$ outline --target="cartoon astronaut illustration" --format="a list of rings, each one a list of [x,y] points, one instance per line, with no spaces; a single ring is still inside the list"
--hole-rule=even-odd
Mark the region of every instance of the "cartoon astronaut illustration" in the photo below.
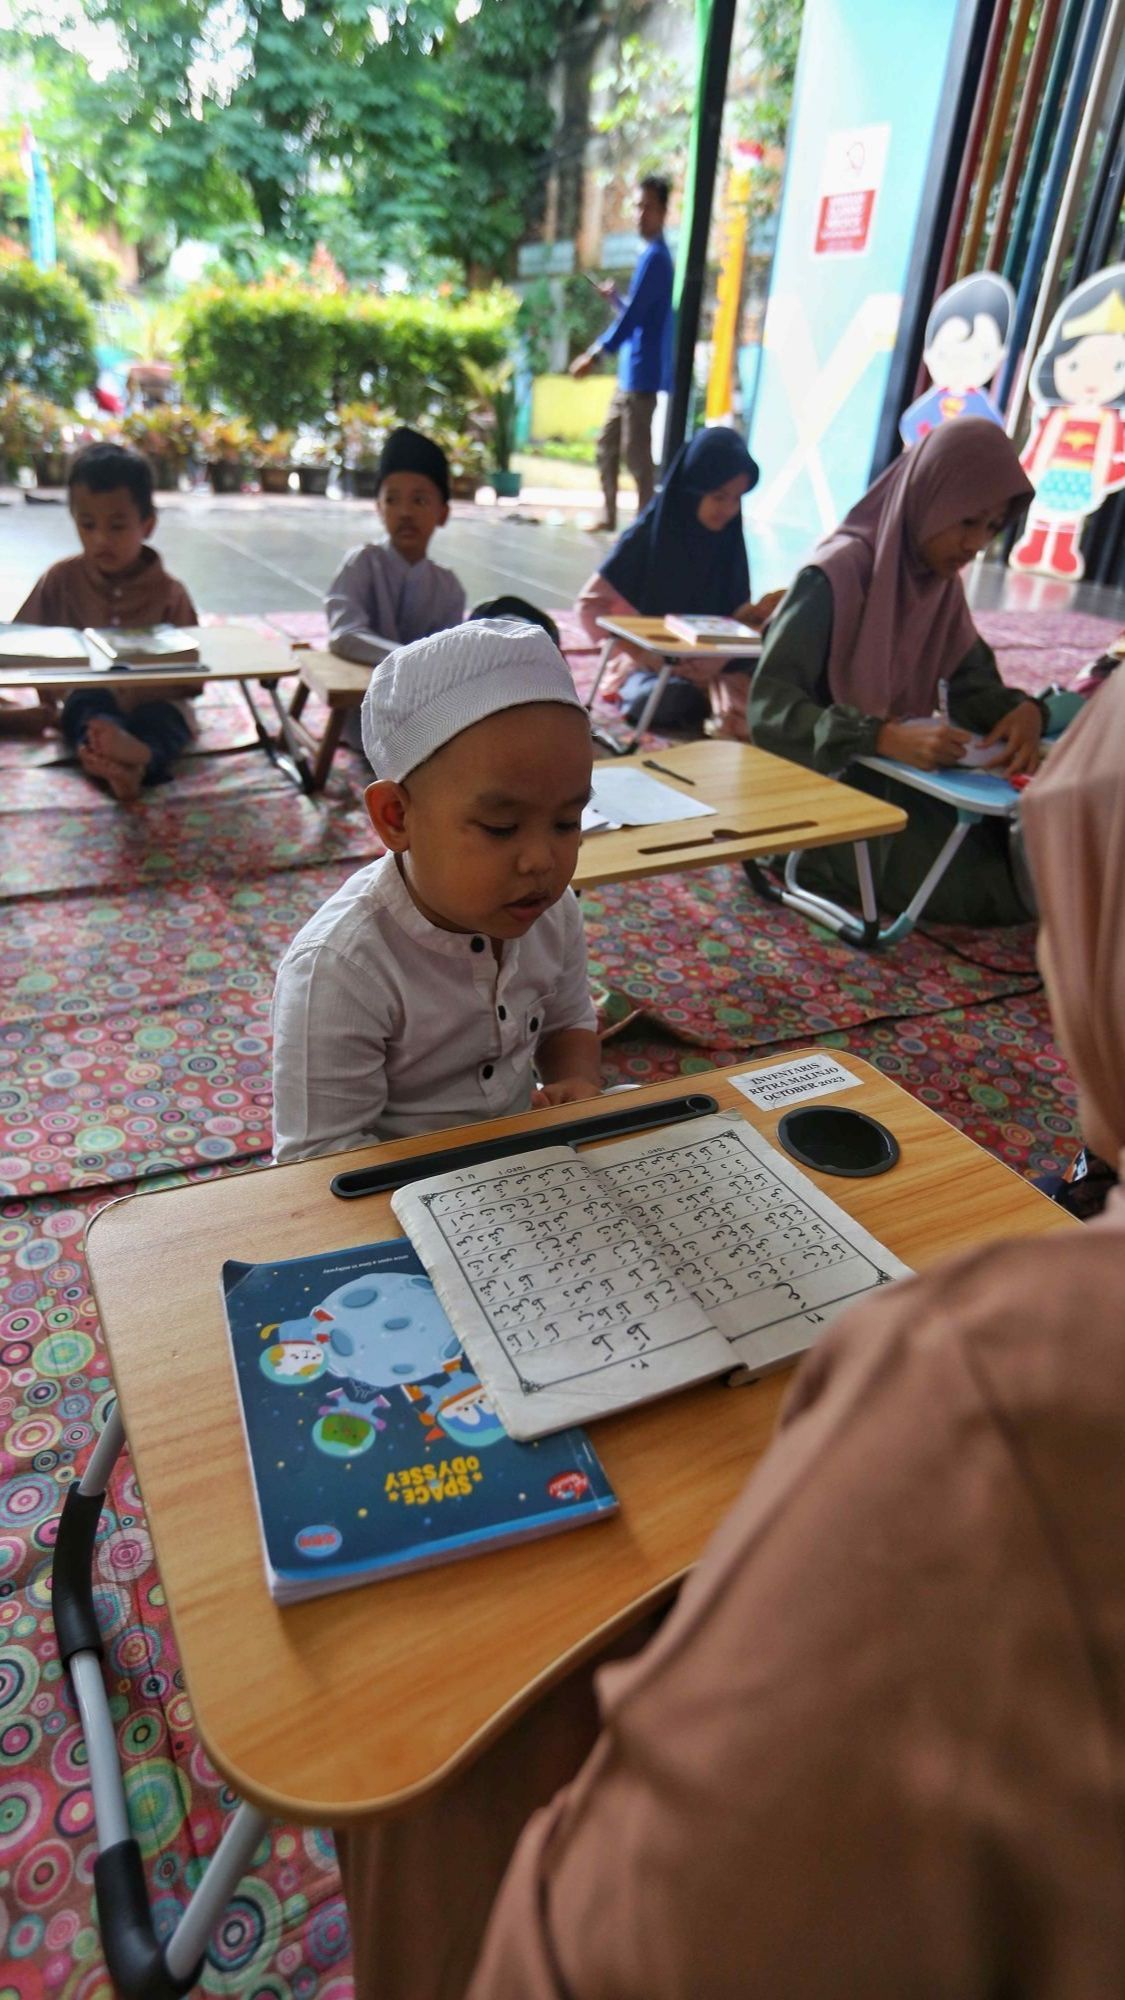
[[[272,1381],[297,1385],[319,1379],[325,1383],[325,1402],[311,1434],[315,1445],[330,1456],[351,1456],[370,1448],[386,1420],[378,1413],[391,1407],[386,1391],[400,1388],[416,1410],[429,1440],[443,1435],[478,1448],[504,1434],[480,1383],[467,1366],[428,1278],[408,1273],[378,1272],[351,1280],[328,1295],[306,1317],[261,1329],[271,1344],[263,1350],[259,1365]]]
[[[925,333],[923,358],[934,385],[906,409],[900,420],[900,434],[908,447],[940,425],[959,416],[983,417],[1002,426],[1003,416],[985,391],[1003,362],[1015,307],[1015,294],[1007,280],[992,273],[980,273],[957,281],[938,298],[930,314]]]
[[[1085,571],[1078,543],[1085,519],[1099,508],[1106,494],[1125,486],[1125,265],[1118,264],[1085,281],[1066,298],[1054,316],[1032,370],[1033,426],[1020,460],[1035,489],[1024,531],[1009,557],[1009,566],[1077,581]]]

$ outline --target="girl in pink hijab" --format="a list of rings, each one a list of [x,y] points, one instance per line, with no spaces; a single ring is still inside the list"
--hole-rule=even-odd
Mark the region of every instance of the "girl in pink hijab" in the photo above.
[[[872,846],[878,896],[883,909],[898,911],[910,900],[954,823],[945,805],[853,763],[859,756],[878,754],[927,770],[956,765],[973,732],[1001,752],[996,769],[1010,775],[1035,768],[1045,713],[1040,703],[1002,683],[993,654],[973,625],[958,572],[984,550],[1032,495],[1012,443],[996,424],[966,417],[935,430],[884,472],[798,575],[771,624],[750,695],[749,722],[755,744],[903,805],[911,820],[903,835]],[[927,914],[938,921],[1014,924],[1029,917],[1009,867],[1006,824],[991,820],[972,832],[928,905]],[[825,849],[804,858],[801,876],[839,896],[857,893],[850,849]]]
[[[496,1906],[468,2000],[822,2000],[957,1996],[957,2000],[1100,2000],[1125,1988],[1125,1204],[1119,1195],[1096,1224],[975,1251],[879,1293],[836,1324],[796,1377],[778,1435],[653,1641],[638,1657],[599,1676],[602,1734],[579,1776],[528,1824]],[[1090,1142],[1112,1160],[1125,1150],[1125,677],[1086,708],[1027,792],[1026,832],[1043,916],[1042,963],[1060,1042],[1075,1074]]]

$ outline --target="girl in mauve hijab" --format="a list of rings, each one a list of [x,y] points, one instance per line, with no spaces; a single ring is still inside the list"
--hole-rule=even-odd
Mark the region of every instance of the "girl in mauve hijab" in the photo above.
[[[1006,776],[1035,769],[1045,714],[1041,704],[1002,682],[991,650],[975,629],[959,575],[1027,502],[1032,491],[1006,433],[987,420],[962,418],[931,433],[887,469],[800,571],[770,625],[750,695],[749,724],[755,744],[904,806],[910,823],[901,835],[870,844],[879,903],[895,913],[909,902],[955,822],[950,807],[853,762],[875,753],[928,771],[957,765],[972,733],[1001,753],[993,768]],[[993,818],[970,832],[925,912],[934,921],[1011,925],[1030,917],[1010,868],[1007,823]],[[857,895],[850,847],[808,853],[801,863],[800,880],[838,895]]]
[[[798,1373],[776,1438],[647,1649],[597,1677],[602,1733],[578,1777],[528,1824],[499,1897],[468,2000],[905,2000],[1098,2000],[1125,1992],[1125,1339],[1125,1198],[1119,1190],[1098,1222],[983,1247],[876,1293],[835,1324]],[[1026,836],[1042,914],[1041,960],[1057,1034],[1078,1085],[1083,1129],[1104,1157],[1120,1161],[1125,1144],[1125,677],[1117,677],[1072,725],[1026,793]]]

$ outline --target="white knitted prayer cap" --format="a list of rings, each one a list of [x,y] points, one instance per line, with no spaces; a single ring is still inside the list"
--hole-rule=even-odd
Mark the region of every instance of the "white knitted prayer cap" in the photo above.
[[[396,649],[376,667],[364,697],[361,719],[364,751],[378,778],[399,781],[459,733],[490,715],[527,703],[561,703],[585,712],[563,657],[541,626],[509,619],[472,620]]]

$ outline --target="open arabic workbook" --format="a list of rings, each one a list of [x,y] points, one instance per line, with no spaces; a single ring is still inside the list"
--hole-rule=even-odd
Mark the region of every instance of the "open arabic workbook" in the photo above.
[[[713,1115],[580,1156],[569,1147],[545,1149],[434,1177],[399,1189],[391,1202],[509,1435],[524,1440],[596,1418],[712,1377],[757,1375],[802,1353],[847,1305],[908,1270],[745,1121]]]

